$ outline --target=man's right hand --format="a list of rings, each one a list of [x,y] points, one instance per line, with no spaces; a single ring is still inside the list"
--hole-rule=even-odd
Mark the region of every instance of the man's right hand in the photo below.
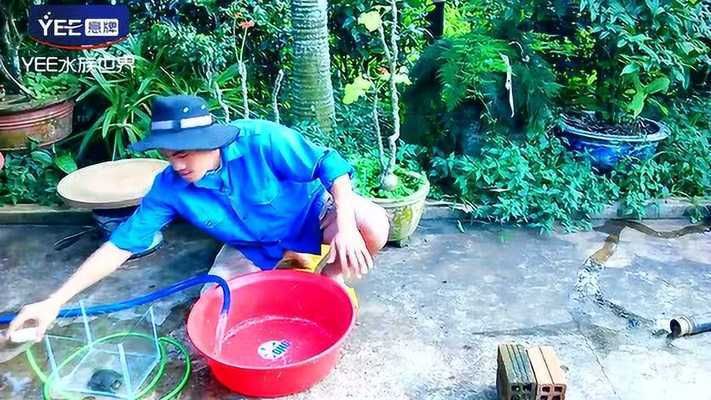
[[[9,339],[14,332],[21,329],[32,327],[36,328],[36,333],[35,342],[41,341],[50,324],[56,319],[59,313],[61,306],[59,302],[50,298],[46,300],[24,306],[10,324],[5,338]],[[28,323],[33,322],[32,325]]]

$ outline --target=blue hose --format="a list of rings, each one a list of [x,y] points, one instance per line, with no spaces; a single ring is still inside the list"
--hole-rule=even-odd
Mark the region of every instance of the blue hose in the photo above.
[[[231,303],[231,296],[229,288],[225,280],[216,275],[202,274],[184,280],[167,287],[160,289],[142,296],[124,301],[113,303],[94,306],[85,308],[86,315],[91,316],[106,314],[119,311],[152,302],[198,284],[215,283],[219,285],[223,292],[223,301],[221,314],[225,314],[229,311]],[[82,308],[69,308],[60,310],[57,318],[70,318],[82,315]],[[7,313],[0,316],[0,324],[9,324],[17,315],[17,313]]]

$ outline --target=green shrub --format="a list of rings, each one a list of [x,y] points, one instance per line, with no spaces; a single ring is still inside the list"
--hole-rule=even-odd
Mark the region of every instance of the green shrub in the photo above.
[[[671,133],[669,138],[660,144],[658,153],[651,159],[643,162],[632,158],[624,160],[608,175],[599,175],[593,172],[589,160],[584,156],[575,156],[564,147],[560,139],[543,134],[534,136],[526,143],[515,143],[501,137],[491,137],[485,144],[479,156],[475,158],[453,154],[446,157],[434,157],[430,174],[433,181],[470,207],[475,218],[503,223],[527,224],[549,231],[559,224],[566,230],[586,229],[590,227],[590,216],[601,211],[604,206],[618,200],[626,217],[643,218],[649,201],[675,196],[696,200],[711,195],[711,153],[708,148],[711,141],[711,99],[692,96],[672,105],[667,123]],[[707,215],[700,207],[693,217],[697,219]]]
[[[642,114],[648,104],[655,106],[656,110],[664,115],[668,111],[662,96],[665,92],[673,93],[690,88],[691,71],[709,64],[711,51],[704,39],[711,39],[711,11],[700,1],[618,0],[580,0],[581,20],[590,24],[588,30],[595,40],[594,50],[589,58],[580,60],[583,68],[592,71],[589,87],[596,102],[598,116],[612,122],[619,122],[625,119],[635,118]]]
[[[662,199],[671,196],[677,196],[692,199],[711,195],[711,154],[709,145],[711,141],[711,100],[693,97],[683,100],[674,105],[666,122],[671,135],[661,144],[654,158],[645,162],[634,160],[627,160],[619,165],[613,173],[612,178],[620,187],[622,207],[630,217],[643,217],[646,205],[650,199]]]
[[[161,22],[154,25],[141,36],[149,58],[155,58],[158,52],[162,51],[161,58],[164,68],[179,76],[188,76],[192,74],[205,78],[225,68],[228,63],[228,58],[232,56],[232,43],[234,39],[229,32],[223,32],[226,26],[222,25],[219,31],[207,33],[200,33],[194,26]]]
[[[493,34],[475,31],[459,37],[444,39],[428,48],[412,71],[413,85],[404,93],[405,117],[403,137],[414,143],[427,146],[437,145],[445,153],[454,150],[459,152],[466,146],[459,144],[474,136],[480,136],[483,132],[523,135],[542,131],[553,114],[554,101],[560,88],[557,78],[548,62],[537,51],[541,38],[530,35],[515,44],[507,40],[496,38]],[[506,84],[508,74],[512,77],[510,91]]]
[[[67,73],[52,75],[46,75],[32,72],[28,72],[23,75],[23,80],[25,85],[36,97],[38,101],[64,95],[76,90],[79,91],[80,83],[78,77],[72,74]]]
[[[36,147],[36,143],[30,143],[30,151],[9,153],[5,157],[5,164],[0,173],[0,204],[36,203],[46,205],[59,204],[60,200],[56,193],[56,186],[61,178],[66,174],[72,172],[77,168],[73,158],[69,153],[57,150],[53,147],[49,149],[40,149]]]
[[[355,170],[353,183],[355,191],[364,196],[379,198],[400,198],[408,196],[416,192],[422,185],[421,181],[407,174],[407,170],[401,167],[396,167],[394,174],[398,177],[398,183],[394,190],[382,190],[380,182],[381,174],[381,167],[378,158],[378,154],[376,152],[353,159],[352,164]]]
[[[434,158],[432,177],[447,182],[451,191],[470,207],[475,218],[503,223],[525,224],[546,231],[552,230],[558,222],[565,230],[586,229],[590,227],[590,217],[618,196],[618,189],[608,178],[594,174],[588,160],[575,158],[563,145],[559,139],[542,134],[533,138],[527,143],[515,143],[500,137],[495,137],[488,141],[477,158],[453,155],[446,158]]]

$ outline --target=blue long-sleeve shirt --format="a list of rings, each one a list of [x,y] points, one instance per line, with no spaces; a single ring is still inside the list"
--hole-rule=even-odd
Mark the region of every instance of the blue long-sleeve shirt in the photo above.
[[[235,141],[221,148],[221,167],[194,183],[185,182],[170,166],[157,175],[152,186],[132,216],[118,227],[111,235],[110,241],[118,247],[135,253],[146,250],[151,244],[154,234],[179,215],[215,238],[238,249],[257,266],[264,270],[274,268],[286,250],[318,254],[322,240],[319,218],[324,190],[330,190],[335,179],[346,174],[352,175],[353,169],[336,151],[313,144],[293,129],[269,121],[259,120],[239,120],[231,123],[241,129]]]

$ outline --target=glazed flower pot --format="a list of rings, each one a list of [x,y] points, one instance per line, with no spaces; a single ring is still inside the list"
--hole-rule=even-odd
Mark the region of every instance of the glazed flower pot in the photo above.
[[[392,199],[380,198],[369,198],[375,203],[383,207],[387,212],[390,224],[390,229],[388,241],[400,246],[404,246],[417,227],[423,214],[425,205],[425,201],[430,189],[430,183],[424,175],[412,172],[407,172],[407,174],[420,180],[422,184],[416,192],[406,197]]]
[[[72,124],[74,105],[73,96],[77,93],[73,92],[46,102],[38,103],[33,101],[23,102],[0,108],[0,151],[21,150],[27,148],[28,138],[37,140],[40,146],[50,145],[68,136],[72,131]]]
[[[658,144],[669,135],[667,127],[657,121],[642,119],[649,128],[650,133],[645,135],[619,135],[605,134],[582,127],[577,123],[573,123],[569,118],[563,117],[556,130],[557,134],[564,139],[567,147],[573,151],[581,153],[588,153],[591,157],[593,166],[601,172],[607,172],[615,168],[619,161],[627,157],[631,157],[646,161],[655,154]]]

